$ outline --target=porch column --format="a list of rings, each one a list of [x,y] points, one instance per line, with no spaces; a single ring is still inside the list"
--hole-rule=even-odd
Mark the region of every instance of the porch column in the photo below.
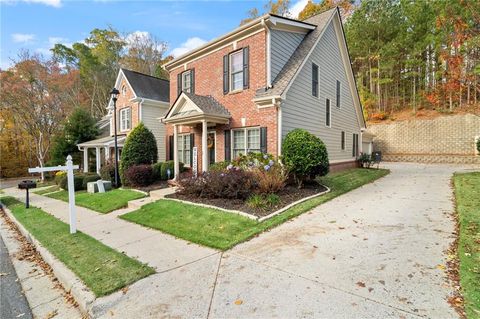
[[[174,159],[174,179],[178,179],[180,172],[179,164],[178,151],[178,127],[175,123],[173,126],[174,132],[174,139],[173,143],[174,147],[173,153]]]
[[[202,171],[207,173],[208,169],[208,151],[207,138],[208,132],[207,121],[203,119],[202,124]]]
[[[84,165],[83,169],[84,173],[88,173],[88,149],[89,148],[85,147],[83,149],[83,167]]]
[[[101,156],[100,147],[96,147],[96,170],[97,174],[100,174],[101,163],[101,159],[100,154]]]
[[[108,146],[106,147],[105,148],[105,163],[109,162],[110,158],[110,147]]]

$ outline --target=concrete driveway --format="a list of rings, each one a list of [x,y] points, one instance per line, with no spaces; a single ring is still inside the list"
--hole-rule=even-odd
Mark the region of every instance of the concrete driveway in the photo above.
[[[132,285],[125,296],[119,293],[97,300],[95,309],[98,317],[112,318],[129,317],[156,318],[161,313],[169,317],[204,318],[418,318],[459,318],[446,301],[452,289],[445,277],[446,251],[453,239],[454,224],[451,218],[453,209],[450,179],[454,171],[460,170],[459,166],[407,164],[389,164],[392,173],[388,176],[333,200],[303,215],[227,252],[212,255],[183,266],[151,276]]]

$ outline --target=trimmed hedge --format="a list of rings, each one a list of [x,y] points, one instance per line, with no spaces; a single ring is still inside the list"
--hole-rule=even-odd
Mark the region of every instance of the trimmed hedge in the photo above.
[[[328,153],[325,145],[320,138],[303,129],[296,129],[287,133],[282,145],[282,161],[293,176],[299,187],[303,187],[303,182],[309,179],[313,179],[318,176],[325,176],[329,171],[329,164]]]
[[[125,178],[128,184],[134,186],[146,186],[150,185],[153,180],[152,167],[153,166],[144,164],[145,165],[134,165],[128,168],[124,173]]]
[[[95,182],[101,179],[102,178],[98,175],[97,174],[93,175],[85,175],[83,179],[82,189],[87,189],[87,184],[90,182]]]
[[[83,186],[84,176],[80,175],[75,175],[74,178],[74,185],[75,191],[82,190],[84,190]],[[63,190],[68,190],[68,180],[66,175],[60,182],[59,184],[60,188],[65,189]]]

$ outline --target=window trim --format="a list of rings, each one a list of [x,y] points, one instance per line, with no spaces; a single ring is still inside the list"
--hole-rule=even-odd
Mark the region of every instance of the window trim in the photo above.
[[[332,121],[331,120],[332,116],[331,115],[331,100],[328,98],[326,98],[325,103],[325,126],[329,128],[331,128]],[[328,106],[328,113],[327,110],[327,104]]]
[[[312,64],[312,93],[311,91],[312,95],[313,96],[317,98],[319,97],[319,67],[317,64],[313,63]],[[315,80],[315,76],[316,74],[316,78]],[[315,70],[316,72],[313,71]]]
[[[345,151],[346,137],[345,131],[341,131],[341,150],[344,151]]]
[[[244,70],[243,66],[244,62],[243,52],[243,48],[232,52],[228,54],[229,64],[228,77],[229,75],[229,93],[238,92],[243,91],[244,89],[244,75],[243,77]],[[232,62],[232,56],[237,54],[240,55],[242,60],[242,66],[241,71],[236,71],[238,72],[233,73]],[[240,88],[234,89],[233,90],[233,85],[234,81],[233,80],[233,75],[235,74],[242,74],[242,84]]]
[[[230,133],[231,143],[231,156],[232,160],[235,159],[234,147],[235,147],[234,143],[234,139],[235,131],[243,131],[244,133],[244,148],[245,154],[243,155],[247,155],[250,152],[248,146],[248,131],[253,130],[258,130],[258,136],[259,140],[258,141],[259,147],[258,152],[261,152],[261,127],[259,126],[251,126],[253,127],[249,127],[235,128],[231,129],[231,135]]]
[[[181,82],[181,92],[193,93],[192,92],[192,70],[190,69],[183,72],[182,71],[180,76]],[[185,75],[189,73],[190,81],[188,89],[189,91],[187,92],[184,86],[185,81],[184,80],[184,75]]]
[[[127,92],[126,85],[124,84],[121,89],[121,93],[124,98],[126,95],[126,90]]]
[[[187,164],[186,161],[183,160],[186,158],[180,158],[178,152],[182,151],[183,153],[182,152],[183,156],[185,154],[185,150],[183,147],[185,142],[184,141],[184,140],[186,137],[191,138],[191,133],[179,133],[177,136],[177,156],[179,159],[179,161],[183,163],[185,167],[191,167],[191,165],[192,163]],[[179,138],[182,139],[182,144],[181,142],[182,148],[181,150],[179,145],[178,140]],[[191,148],[192,143],[190,139],[190,149],[187,150],[190,152],[192,151]],[[190,162],[191,155],[192,154],[189,154],[188,159]]]
[[[132,122],[131,124],[132,119],[131,108],[129,105],[128,107],[124,107],[119,110],[119,124],[120,132],[124,132],[130,130],[132,127]],[[124,124],[124,116],[123,114],[128,111],[128,115],[129,115],[127,119],[128,125],[128,127],[124,127],[123,122]]]

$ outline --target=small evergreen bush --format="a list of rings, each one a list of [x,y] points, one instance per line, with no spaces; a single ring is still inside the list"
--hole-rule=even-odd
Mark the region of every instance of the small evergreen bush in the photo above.
[[[99,175],[95,174],[91,175],[85,175],[83,179],[82,188],[83,189],[87,189],[87,186],[89,182],[96,182],[96,181],[101,179],[101,177]]]
[[[168,178],[167,170],[170,169],[170,179],[173,179],[174,177],[174,162],[173,160],[169,160],[169,161],[164,162],[161,167],[161,179],[163,180],[167,180]],[[184,171],[185,170],[184,165],[182,162],[179,162],[179,167],[180,173]]]
[[[80,175],[75,175],[74,178],[74,187],[75,191],[84,190],[83,185],[84,177],[86,176]],[[65,189],[63,190],[68,190],[68,180],[66,174],[61,180],[59,184],[60,188]]]
[[[152,165],[152,169],[153,179],[156,181],[160,180],[164,180],[161,173],[162,165],[165,163],[161,162],[158,162]]]
[[[318,176],[323,176],[327,174],[329,170],[329,166],[328,153],[325,144],[316,136],[303,129],[295,129],[287,134],[283,142],[282,151],[282,161],[293,176],[299,188],[303,186],[304,180],[313,179]]]

